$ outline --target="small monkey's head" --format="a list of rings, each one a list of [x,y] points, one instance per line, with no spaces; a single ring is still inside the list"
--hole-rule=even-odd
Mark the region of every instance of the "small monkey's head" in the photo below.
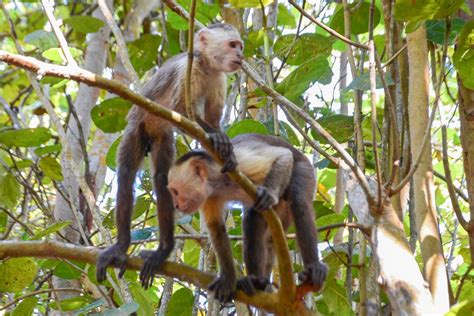
[[[206,58],[210,68],[218,71],[229,72],[237,71],[241,67],[243,58],[243,42],[237,29],[230,24],[220,23],[209,25],[208,27],[197,32],[194,43],[196,50],[200,52],[202,57]]]
[[[217,168],[211,157],[206,152],[189,152],[178,159],[169,172],[168,177],[168,189],[172,196],[175,208],[186,214],[191,214],[197,211],[207,199],[212,192],[212,188],[209,184],[209,179],[210,173],[215,173]]]

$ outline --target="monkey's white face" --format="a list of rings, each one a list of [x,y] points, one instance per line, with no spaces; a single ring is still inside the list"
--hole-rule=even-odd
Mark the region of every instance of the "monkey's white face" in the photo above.
[[[176,209],[186,214],[191,214],[199,210],[202,205],[208,197],[207,190],[207,178],[202,175],[202,170],[197,166],[191,166],[189,161],[179,166],[173,166],[170,170],[168,176],[168,189],[173,199],[173,203]]]
[[[211,68],[228,73],[235,72],[241,67],[243,58],[243,43],[238,33],[233,31],[225,31],[217,29],[213,29],[211,30],[204,30],[198,33],[198,45],[205,51],[205,55],[209,58]]]

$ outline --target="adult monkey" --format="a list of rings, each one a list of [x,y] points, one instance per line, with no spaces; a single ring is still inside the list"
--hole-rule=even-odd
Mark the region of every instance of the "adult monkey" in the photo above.
[[[299,275],[301,282],[320,287],[327,276],[327,267],[319,259],[317,248],[317,235],[314,219],[312,203],[315,191],[315,178],[313,166],[304,155],[284,141],[275,137],[252,134],[243,134],[233,139],[232,143],[240,170],[257,184],[257,198],[255,202],[226,174],[219,173],[219,166],[206,152],[198,151],[190,152],[182,156],[170,170],[168,178],[170,191],[176,208],[185,213],[191,214],[201,208],[211,240],[219,261],[220,275],[208,288],[214,292],[217,299],[225,302],[231,300],[236,287],[240,288],[248,294],[254,294],[256,289],[263,290],[269,282],[269,278],[274,259],[270,232],[261,212],[274,206],[286,231],[292,220],[295,224],[297,240],[305,268]],[[227,234],[222,212],[225,203],[232,200],[242,201],[245,208],[243,222],[243,254],[248,276],[236,281],[231,245]]]
[[[145,260],[140,275],[141,284],[146,288],[151,285],[157,271],[169,255],[174,246],[174,208],[171,196],[167,188],[167,175],[174,159],[174,148],[173,125],[135,105],[128,114],[128,123],[118,150],[118,187],[116,203],[116,223],[118,230],[117,242],[102,252],[97,261],[96,277],[99,282],[105,281],[107,266],[114,265],[120,269],[119,277],[123,276],[126,268],[127,250],[130,244],[131,217],[133,205],[133,186],[136,174],[146,153],[151,152],[153,182],[157,199],[158,221],[160,232],[158,249],[154,251],[145,251],[141,253]],[[196,114],[196,120],[208,133],[213,147],[225,161],[221,173],[235,169],[236,163],[230,140],[220,128],[220,120],[222,115],[226,93],[226,74],[236,71],[241,67],[243,56],[243,43],[237,30],[229,24],[213,24],[197,32],[194,39],[194,59],[191,77],[191,103]],[[186,76],[187,52],[170,58],[144,86],[141,93],[145,96],[181,114],[185,114],[184,84]]]

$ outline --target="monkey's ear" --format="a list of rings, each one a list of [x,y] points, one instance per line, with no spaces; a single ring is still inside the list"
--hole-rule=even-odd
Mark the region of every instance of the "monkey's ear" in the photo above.
[[[202,179],[200,180],[206,181],[208,172],[206,163],[203,161],[199,159],[195,159],[190,162],[190,166],[195,175]]]
[[[203,29],[199,31],[197,35],[197,39],[203,46],[207,45],[208,37],[209,35],[207,30],[205,29]]]

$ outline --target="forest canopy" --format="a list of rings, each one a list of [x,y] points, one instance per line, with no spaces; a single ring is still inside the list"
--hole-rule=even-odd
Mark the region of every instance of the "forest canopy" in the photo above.
[[[241,0],[37,1],[0,1],[0,312],[9,315],[41,315],[70,313],[74,315],[264,315],[355,315],[474,315],[474,0],[360,0],[314,1]],[[129,258],[123,279],[110,267],[105,282],[97,282],[95,265],[98,254],[116,241],[117,152],[129,119],[126,114],[135,106],[173,125],[176,158],[196,149],[206,149],[219,164],[223,163],[205,130],[193,120],[194,116],[169,111],[156,99],[145,98],[142,89],[170,58],[184,52],[188,62],[200,56],[193,47],[193,34],[214,23],[229,23],[240,33],[243,43],[243,61],[240,70],[227,74],[225,104],[220,125],[230,139],[250,133],[275,136],[287,142],[311,162],[317,182],[312,207],[318,242],[317,252],[329,271],[322,289],[302,284],[296,275],[305,270],[294,224],[285,233],[273,209],[262,212],[271,233],[276,259],[271,270],[271,286],[251,296],[238,289],[231,303],[221,304],[207,288],[220,269],[202,214],[174,213],[174,249],[148,289],[142,288],[139,272],[144,261],[138,257],[140,251],[157,249],[160,232],[150,155],[146,156],[135,180]],[[233,264],[238,277],[246,276],[248,269],[244,262],[243,209],[241,202],[228,203],[222,211],[232,250]],[[257,196],[256,186],[238,168],[228,174],[253,199]],[[192,80],[190,72],[182,80]],[[223,54],[224,46],[214,54]]]

